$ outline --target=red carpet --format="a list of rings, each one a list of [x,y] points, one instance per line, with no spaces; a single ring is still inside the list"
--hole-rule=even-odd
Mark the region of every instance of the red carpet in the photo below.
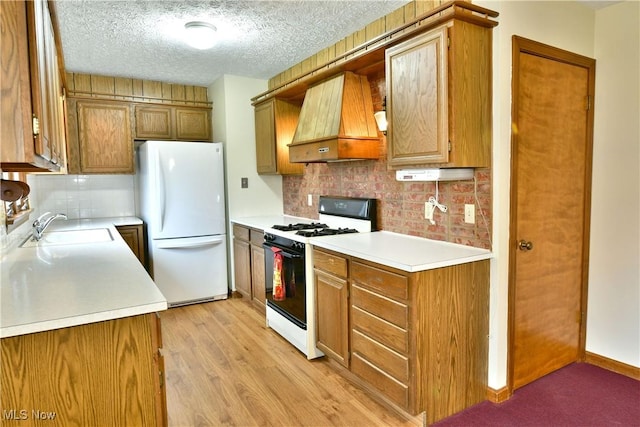
[[[517,390],[509,400],[500,404],[496,404],[486,401],[434,424],[438,427],[459,426],[529,426],[542,427],[546,426],[579,427],[640,426],[640,381],[635,380],[586,363],[574,363]]]

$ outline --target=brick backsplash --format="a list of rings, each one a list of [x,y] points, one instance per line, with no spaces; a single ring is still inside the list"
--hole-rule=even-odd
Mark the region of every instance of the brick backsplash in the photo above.
[[[400,182],[395,180],[395,171],[387,170],[386,158],[375,161],[363,161],[310,164],[305,167],[304,176],[283,176],[283,201],[285,214],[318,219],[318,195],[378,198],[378,229],[483,248],[491,249],[490,231],[491,217],[491,169],[475,169],[475,180],[443,182],[438,182],[438,201],[447,207],[447,212],[443,213],[436,209],[434,213],[435,226],[424,218],[424,206],[430,196],[436,196],[436,182]],[[464,223],[464,204],[476,204],[476,224]],[[313,194],[313,206],[307,206],[307,194]]]

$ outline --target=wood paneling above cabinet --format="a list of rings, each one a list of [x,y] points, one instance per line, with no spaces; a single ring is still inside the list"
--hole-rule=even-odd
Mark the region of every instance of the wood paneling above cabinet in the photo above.
[[[448,1],[436,0],[430,1],[414,0],[408,4],[346,37],[335,44],[321,51],[273,77],[269,81],[269,90],[253,98],[254,103],[260,102],[272,96],[288,99],[302,99],[308,86],[344,71],[350,71],[369,76],[384,68],[384,49],[429,30],[452,19],[459,19],[480,26],[491,28],[499,24],[493,18],[499,16],[497,12],[473,4],[469,1]]]
[[[75,73],[66,73],[68,95],[76,97],[95,97],[107,99],[124,100],[135,102],[140,102],[181,105],[205,107],[210,108],[212,103],[208,99],[206,87],[184,85],[153,81],[119,77],[104,76]]]

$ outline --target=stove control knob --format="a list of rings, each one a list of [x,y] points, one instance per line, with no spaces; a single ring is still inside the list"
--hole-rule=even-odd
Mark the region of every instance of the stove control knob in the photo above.
[[[295,242],[294,241],[293,246],[294,249],[303,250],[305,249],[305,244],[301,242]]]
[[[271,234],[267,233],[265,233],[264,236],[264,240],[267,241],[273,241],[275,240],[275,236]]]

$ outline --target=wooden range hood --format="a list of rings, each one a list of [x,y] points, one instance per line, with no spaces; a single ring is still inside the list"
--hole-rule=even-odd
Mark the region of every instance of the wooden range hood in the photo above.
[[[370,87],[366,76],[357,75],[351,72],[344,72],[310,87],[306,92],[295,133],[292,142],[289,146],[289,158],[291,163],[306,163],[370,159],[379,159],[380,140],[374,114]]]

